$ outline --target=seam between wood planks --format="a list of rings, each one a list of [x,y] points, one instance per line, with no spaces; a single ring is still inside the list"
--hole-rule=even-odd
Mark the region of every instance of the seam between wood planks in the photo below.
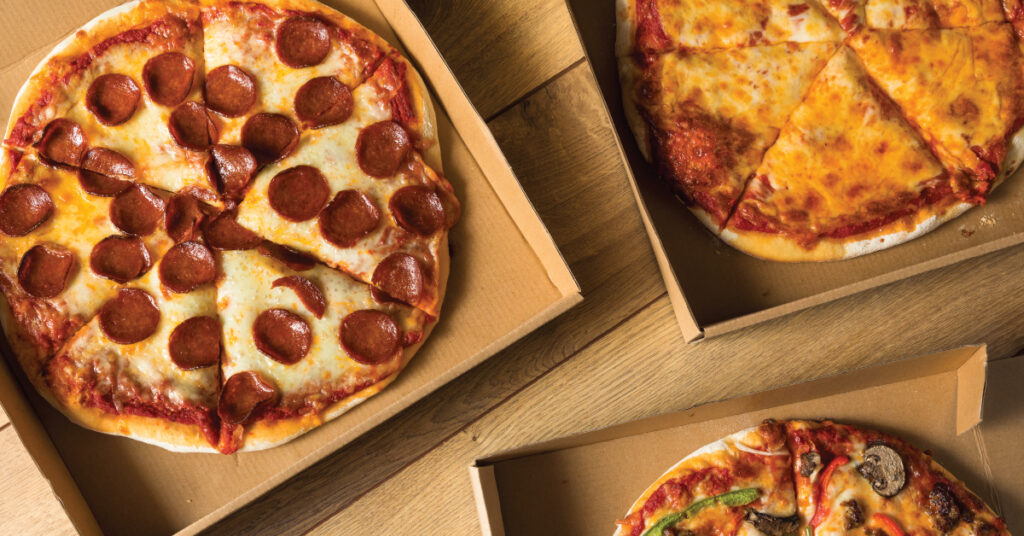
[[[661,293],[653,299],[625,317],[537,376],[524,384],[436,443],[431,447],[415,457],[345,504],[341,506],[306,530],[303,534],[308,535],[326,522],[364,497],[374,490],[426,456],[434,451],[441,445],[465,430],[485,417],[514,397],[599,341],[603,339],[666,296],[668,291]]]
[[[567,73],[587,61],[585,56],[578,59],[549,78],[513,101],[504,106],[486,118],[484,122],[488,123],[510,110],[542,90]]]

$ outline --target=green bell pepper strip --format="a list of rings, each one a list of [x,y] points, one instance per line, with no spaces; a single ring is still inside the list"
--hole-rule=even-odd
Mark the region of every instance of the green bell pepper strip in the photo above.
[[[752,503],[760,497],[760,492],[758,488],[745,488],[732,491],[715,496],[702,499],[691,504],[683,510],[664,516],[642,534],[642,536],[661,536],[662,531],[667,527],[685,519],[692,517],[705,508],[718,504],[730,507],[743,506]]]

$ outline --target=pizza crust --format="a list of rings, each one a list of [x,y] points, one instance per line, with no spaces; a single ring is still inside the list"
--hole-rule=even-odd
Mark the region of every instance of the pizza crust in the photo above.
[[[959,216],[975,205],[969,203],[960,203],[939,214],[933,210],[918,212],[915,225],[908,227],[904,221],[896,221],[869,233],[858,235],[858,239],[823,239],[812,249],[805,248],[792,239],[783,235],[740,230],[730,227],[723,229],[719,237],[731,246],[749,255],[766,260],[785,262],[827,261],[848,259],[900,245],[928,233],[946,222]]]

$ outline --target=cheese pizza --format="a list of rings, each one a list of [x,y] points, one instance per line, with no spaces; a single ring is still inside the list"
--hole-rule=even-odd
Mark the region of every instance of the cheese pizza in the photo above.
[[[1018,13],[996,0],[806,0],[798,2],[700,2],[656,0],[618,0],[617,53],[625,114],[641,151],[673,193],[716,235],[737,249],[760,258],[779,261],[819,261],[845,259],[902,244],[987,201],[994,189],[1024,162],[1024,53],[1012,26]]]
[[[873,536],[935,535],[948,534],[988,536],[1010,535],[1005,521],[928,454],[889,434],[829,421],[768,421],[757,427],[733,434],[693,452],[665,473],[641,495],[619,522],[614,536],[692,536],[715,535],[759,536],[805,536],[861,533]]]
[[[447,232],[459,221],[461,205],[442,173],[433,109],[426,88],[410,63],[386,41],[349,18],[313,1],[137,0],[105,13],[60,43],[34,71],[16,98],[0,158],[5,183],[0,196],[0,287],[6,298],[0,319],[23,372],[44,398],[75,422],[98,431],[126,436],[177,451],[233,452],[275,447],[332,419],[391,384],[425,340],[440,313],[448,272]]]

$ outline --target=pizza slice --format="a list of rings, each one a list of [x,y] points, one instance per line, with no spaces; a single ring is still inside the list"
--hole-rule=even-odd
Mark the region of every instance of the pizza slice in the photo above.
[[[113,197],[93,195],[89,191],[109,177],[98,178],[84,172],[75,175],[70,170],[42,165],[34,155],[4,149],[2,158],[7,176],[0,204],[0,284],[10,309],[4,317],[6,333],[13,334],[12,345],[30,379],[38,384],[45,362],[117,292],[118,285],[135,279],[148,271],[157,255],[168,248],[171,241],[161,232],[155,232],[162,220],[164,200],[150,189],[127,182],[121,186],[121,193]]]
[[[686,51],[654,57],[647,62],[627,61],[620,63],[626,117],[647,160],[659,163],[658,173],[701,220],[716,233],[726,222],[747,181],[818,73],[839,46],[833,43],[789,43],[715,51]]]
[[[424,136],[422,116],[409,102],[423,103],[422,99],[409,100],[407,92],[418,93],[423,89],[408,88],[401,62],[391,57],[383,60],[371,78],[353,91],[353,112],[345,122],[306,132],[293,153],[258,173],[238,209],[237,222],[272,242],[295,248],[378,288],[398,300],[437,316],[447,275],[446,231],[458,220],[460,208],[449,183],[428,165],[413,141]]]
[[[217,308],[224,323],[223,389],[218,410],[223,424],[220,446],[222,452],[268,448],[285,441],[343,413],[391,383],[424,339],[431,319],[422,311],[388,301],[377,301],[370,287],[322,264],[298,265],[252,250],[223,252],[220,259],[224,277],[218,280]]]
[[[279,1],[272,7],[262,4],[204,0],[202,9],[205,63],[208,69],[203,87],[206,106],[216,114],[221,143],[232,145],[246,144],[262,165],[281,157],[284,149],[302,128],[317,128],[344,121],[352,108],[352,90],[368,78],[377,66],[393,49],[384,40],[347,17],[327,8],[311,11],[309,2]]]
[[[219,437],[219,422],[216,415],[217,402],[220,389],[221,320],[217,319],[214,254],[200,242],[183,241],[167,250],[153,268],[140,278],[119,289],[48,364],[46,380],[58,408],[74,421],[94,430],[131,437],[175,451],[214,451]]]
[[[630,509],[627,516],[619,521],[615,536],[675,536],[720,534],[746,536],[787,536],[797,533],[801,525],[793,479],[791,456],[786,446],[785,428],[782,423],[767,421],[758,427],[742,431],[698,449],[670,469],[645,491]]]
[[[172,192],[191,190],[216,204],[216,196],[204,173],[205,150],[218,133],[201,103],[200,87],[195,82],[203,72],[202,37],[198,6],[188,2],[144,0],[116,8],[68,38],[51,56],[42,62],[18,95],[4,143],[20,150],[34,150],[48,163],[73,168],[93,168],[115,159],[124,172],[140,182]],[[89,160],[90,147],[107,151],[106,161]]]
[[[766,153],[721,236],[726,242],[757,257],[785,261],[833,260],[852,257],[909,240],[962,213],[973,204],[954,193],[954,181],[932,154],[928,146],[904,119],[897,107],[875,86],[848,47],[843,47],[828,63],[780,133],[778,140]],[[821,117],[831,118],[822,124]]]
[[[786,426],[787,443],[794,459],[793,468],[800,513],[811,528],[811,534],[844,534],[854,530],[897,536],[904,534],[949,534],[1004,535],[1008,533],[1004,520],[999,518],[958,480],[934,461],[931,456],[891,435],[833,422],[787,421]]]
[[[978,202],[983,201],[996,182],[1017,168],[1024,155],[1024,138],[1020,130],[1024,122],[1024,71],[1015,37],[1008,23],[992,23],[965,29],[919,30],[909,31],[865,30],[852,37],[850,43],[868,72],[898,105],[931,145],[947,169],[962,172],[972,179],[969,187]]]
[[[618,33],[616,41],[616,56],[621,57],[636,54],[660,53],[680,49],[705,49],[738,47],[789,42],[840,42],[844,37],[839,27],[822,8],[816,0],[762,0],[744,1],[734,0],[710,2],[703,0],[618,0],[616,8],[618,21]]]
[[[844,30],[852,33],[861,28],[886,29],[918,29],[967,27],[979,25],[988,22],[1001,22],[1005,20],[1000,0],[827,0],[822,2],[823,7],[839,21]]]

